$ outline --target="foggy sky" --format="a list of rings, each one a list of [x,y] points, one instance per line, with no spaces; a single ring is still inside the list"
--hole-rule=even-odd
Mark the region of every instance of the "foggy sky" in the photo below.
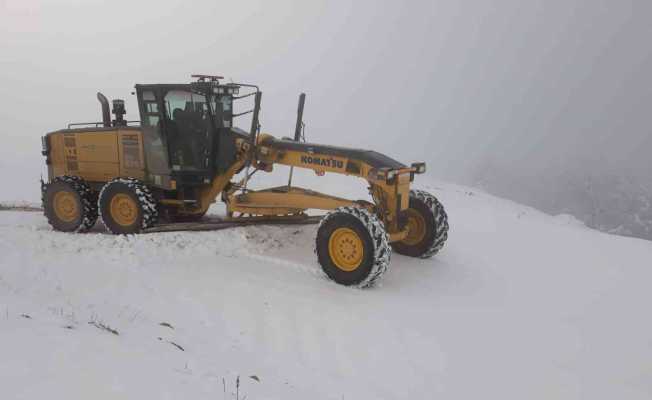
[[[39,139],[45,132],[62,128],[68,123],[100,120],[99,105],[94,96],[98,89],[110,98],[125,98],[129,119],[139,119],[135,98],[130,94],[135,83],[187,82],[191,73],[219,73],[236,81],[258,83],[263,91],[262,130],[278,137],[292,135],[298,93],[307,92],[306,117],[308,141],[375,149],[405,162],[428,161],[430,175],[442,179],[472,184],[477,171],[495,163],[535,177],[552,169],[577,168],[624,171],[649,178],[652,167],[652,84],[652,1],[579,0],[503,1],[228,1],[54,1],[0,0],[0,177],[15,184],[3,198],[38,200],[38,186],[31,183],[43,170]]]

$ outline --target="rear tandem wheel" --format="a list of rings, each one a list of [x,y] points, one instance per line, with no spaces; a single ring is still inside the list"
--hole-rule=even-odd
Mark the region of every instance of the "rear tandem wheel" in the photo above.
[[[99,208],[102,221],[105,226],[111,233],[118,234],[135,234],[154,225],[158,218],[157,203],[148,187],[141,182],[132,178],[116,178],[105,185],[99,195]]]
[[[90,188],[88,184],[79,177],[71,176],[60,176],[53,179],[50,183],[43,185],[42,194],[43,210],[49,224],[56,230],[64,232],[85,232],[92,228],[96,222],[98,215],[96,195]]]

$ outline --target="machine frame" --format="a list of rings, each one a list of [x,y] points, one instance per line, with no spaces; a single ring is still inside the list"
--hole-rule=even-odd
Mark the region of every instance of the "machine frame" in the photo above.
[[[127,234],[149,231],[191,230],[219,197],[226,203],[227,215],[213,227],[261,222],[315,222],[315,218],[307,215],[308,210],[321,210],[330,212],[321,220],[317,240],[317,252],[324,271],[338,283],[370,286],[386,270],[391,252],[389,242],[400,253],[417,257],[430,257],[441,249],[447,237],[448,221],[442,206],[431,194],[410,189],[415,176],[426,171],[425,163],[414,163],[408,166],[375,151],[316,144],[305,141],[303,116],[305,93],[299,97],[294,138],[279,138],[261,132],[260,117],[262,93],[256,85],[237,83],[221,84],[219,76],[193,75],[198,81],[187,84],[136,84],[135,89],[141,121],[126,121],[124,100],[112,100],[115,119],[111,120],[108,101],[100,92],[97,96],[102,106],[102,122],[68,124],[68,128],[48,133],[43,138],[43,152],[48,169],[48,180],[42,183],[44,209],[50,223],[57,230],[82,232],[90,229],[100,214],[107,229],[114,233]],[[371,200],[351,200],[292,185],[293,168],[312,170],[317,176],[332,173],[361,178],[367,182]],[[290,166],[287,185],[258,190],[249,188],[250,181],[257,172],[272,172],[275,165]],[[252,114],[249,132],[234,126],[234,119],[245,114]],[[235,114],[233,103],[244,99],[253,99],[252,109]],[[214,225],[198,223],[198,231]],[[158,225],[159,216],[169,222],[164,226]],[[234,181],[234,177],[242,173],[242,179]]]

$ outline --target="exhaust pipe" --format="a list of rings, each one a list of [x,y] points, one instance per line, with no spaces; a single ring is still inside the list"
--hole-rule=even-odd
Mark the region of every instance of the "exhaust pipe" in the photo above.
[[[111,122],[110,109],[109,104],[107,99],[102,93],[98,92],[97,94],[97,98],[100,103],[101,103],[102,109],[102,114],[103,126],[106,127],[111,127]]]

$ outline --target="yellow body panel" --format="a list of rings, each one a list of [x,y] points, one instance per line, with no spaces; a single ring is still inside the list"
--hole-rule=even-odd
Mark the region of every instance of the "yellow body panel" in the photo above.
[[[66,170],[65,167],[63,134],[58,134],[56,135],[52,135],[50,139],[50,143],[51,149],[50,153],[49,178],[51,179],[57,176],[65,175]]]
[[[63,135],[67,139],[71,139],[75,141],[76,146],[66,146],[66,151],[70,148],[76,148],[78,161],[87,163],[110,164],[108,163],[118,164],[117,140],[116,133],[112,132],[88,132],[81,134],[77,133],[67,134]]]
[[[113,130],[89,131],[63,131],[49,134],[50,152],[50,163],[49,174],[50,179],[63,175],[78,176],[89,182],[106,182],[117,177],[132,177],[140,179],[145,178],[144,163],[144,157],[141,131],[132,129],[126,130],[117,128]]]
[[[110,132],[86,132],[82,134],[76,133],[64,135],[66,161],[66,174],[79,176],[88,181],[107,181],[119,175],[119,163],[117,137],[116,133]]]

